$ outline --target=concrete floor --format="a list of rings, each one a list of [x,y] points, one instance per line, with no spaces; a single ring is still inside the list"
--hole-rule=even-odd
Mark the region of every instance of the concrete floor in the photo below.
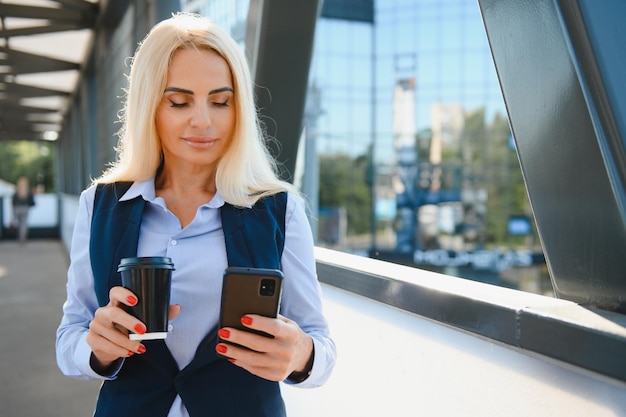
[[[0,241],[0,416],[7,417],[91,417],[100,383],[96,381],[79,381],[63,376],[56,365],[55,352],[55,333],[62,314],[62,305],[65,299],[66,270],[68,263],[66,253],[60,241],[52,240],[32,240],[21,246],[14,241]]]

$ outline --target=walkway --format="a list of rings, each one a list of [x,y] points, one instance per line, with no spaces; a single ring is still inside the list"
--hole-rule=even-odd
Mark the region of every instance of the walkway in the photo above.
[[[95,381],[78,381],[63,376],[56,365],[54,346],[56,329],[58,325],[65,296],[65,288],[67,261],[66,252],[59,240],[34,240],[21,247],[13,241],[0,241],[0,348],[0,415],[4,417],[87,417],[92,415],[99,382]]]
[[[288,415],[294,417],[395,416],[404,417],[420,415],[471,417],[523,417],[528,416],[609,417],[626,416],[626,391],[623,383],[601,378],[596,375],[472,335],[327,285],[323,285],[325,311],[338,349],[338,361],[332,376],[325,386],[312,391],[283,386]],[[0,407],[0,417],[91,417],[99,381],[78,381],[62,376],[56,365],[54,349],[55,333],[64,299],[67,261],[65,250],[59,241],[33,240],[23,248],[12,242],[0,241]],[[466,288],[479,284],[459,281],[456,286]],[[433,278],[425,272],[423,284]]]

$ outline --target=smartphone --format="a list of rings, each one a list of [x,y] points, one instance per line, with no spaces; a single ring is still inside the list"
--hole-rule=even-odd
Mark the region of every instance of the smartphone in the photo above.
[[[268,337],[273,337],[266,333],[253,330],[246,327],[241,323],[241,317],[247,314],[256,314],[268,317],[277,317],[281,300],[283,275],[281,271],[276,269],[271,269],[240,267],[228,267],[224,274],[221,301],[219,328],[230,327],[255,333]]]

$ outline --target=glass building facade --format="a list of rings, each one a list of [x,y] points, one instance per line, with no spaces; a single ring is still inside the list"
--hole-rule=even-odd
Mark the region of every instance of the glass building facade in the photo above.
[[[318,245],[541,294],[552,295],[552,289],[543,258],[491,54],[477,3],[465,0],[397,0],[392,2],[368,0],[325,0],[317,26],[305,115],[302,178],[295,176],[310,200],[313,211],[312,222]],[[234,35],[243,47],[249,0],[183,0],[184,9],[207,15]]]

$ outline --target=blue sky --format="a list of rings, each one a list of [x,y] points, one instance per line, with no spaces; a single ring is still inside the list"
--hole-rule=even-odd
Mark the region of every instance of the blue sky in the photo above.
[[[323,113],[319,120],[318,150],[323,153],[344,152],[354,154],[363,153],[372,139],[372,130],[375,125],[377,140],[377,156],[384,161],[393,157],[392,134],[392,99],[394,86],[398,78],[411,77],[416,78],[416,109],[415,114],[417,131],[430,127],[430,114],[432,105],[437,102],[446,104],[461,103],[467,111],[486,106],[488,117],[497,112],[506,113],[477,2],[462,0],[429,1],[425,0],[405,1],[390,3],[377,2],[375,34],[376,119],[372,122],[372,26],[368,24],[328,19],[322,19],[318,24],[316,35],[316,47],[310,77],[321,89]]]

